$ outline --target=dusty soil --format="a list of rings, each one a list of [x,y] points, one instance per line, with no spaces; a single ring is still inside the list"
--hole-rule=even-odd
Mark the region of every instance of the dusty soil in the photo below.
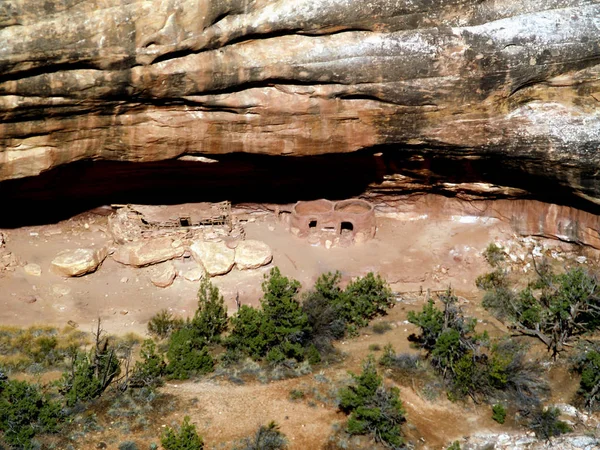
[[[390,341],[397,352],[411,351],[407,337],[416,330],[406,320],[407,311],[421,308],[426,292],[442,290],[451,285],[470,314],[481,320],[480,327],[493,334],[506,330],[479,306],[480,295],[474,284],[475,278],[488,269],[481,253],[491,241],[509,241],[517,239],[507,224],[494,219],[478,220],[456,216],[432,219],[418,216],[379,215],[377,237],[361,245],[327,249],[293,236],[273,214],[254,214],[245,227],[247,238],[265,241],[273,249],[274,263],[286,275],[299,280],[304,287],[310,286],[322,272],[341,270],[344,284],[352,278],[372,271],[380,273],[397,293],[413,293],[400,297],[390,315],[381,319],[392,324],[392,330],[383,335],[373,334],[368,327],[359,337],[339,343],[339,349],[347,355],[343,364],[323,369],[320,373],[263,384],[257,381],[238,385],[219,379],[165,385],[164,391],[176,395],[186,406],[156,425],[156,437],[164,425],[180,421],[184,414],[190,415],[210,446],[231,442],[253,433],[259,425],[275,419],[289,439],[292,449],[321,449],[332,433],[332,425],[345,420],[335,408],[335,402],[311,397],[295,401],[289,399],[291,389],[310,390],[319,385],[318,374],[331,391],[348,378],[347,370],[358,371],[372,344],[384,345]],[[87,213],[57,224],[2,230],[6,238],[6,249],[17,256],[19,265],[13,272],[0,272],[0,323],[21,326],[40,324],[63,326],[74,321],[83,331],[91,330],[97,317],[102,317],[105,328],[111,333],[122,334],[132,331],[144,335],[148,319],[163,307],[185,317],[196,309],[197,284],[178,277],[172,286],[162,289],[151,284],[148,269],[137,269],[116,263],[109,256],[97,272],[79,278],[65,279],[50,271],[50,262],[60,250],[102,245],[109,241],[106,217]],[[502,431],[492,418],[488,407],[452,403],[442,397],[430,401],[413,385],[401,386],[401,396],[407,410],[409,425],[407,435],[422,448],[437,449],[475,431]],[[258,270],[238,271],[212,279],[223,294],[230,311],[234,311],[236,294],[246,304],[258,304],[261,294],[261,283],[269,266]],[[23,267],[28,263],[38,264],[43,271],[39,276],[28,274]],[[565,382],[569,374],[555,371],[552,376],[557,383]],[[81,448],[94,448],[101,436],[81,444]],[[178,267],[190,264],[181,260],[175,262]]]
[[[115,333],[135,332],[144,334],[148,319],[160,309],[167,308],[180,315],[190,315],[195,308],[197,284],[178,277],[172,286],[162,289],[150,284],[150,268],[135,269],[107,258],[99,270],[83,277],[67,279],[53,273],[50,268],[51,261],[61,250],[102,245],[110,240],[107,230],[107,217],[88,213],[57,224],[3,230],[7,240],[6,249],[16,255],[19,265],[14,272],[0,272],[0,323],[26,326],[35,323],[63,326],[70,321],[77,322],[82,330],[88,330],[97,317],[101,317],[108,331]],[[310,286],[322,272],[341,270],[345,281],[371,271],[379,272],[397,292],[424,289],[442,289],[451,284],[462,296],[476,294],[472,279],[484,269],[480,253],[491,240],[511,236],[508,227],[493,220],[467,225],[455,220],[424,220],[402,221],[384,217],[378,217],[378,230],[376,238],[366,243],[346,248],[327,248],[310,245],[307,241],[295,237],[272,215],[258,215],[245,225],[247,238],[262,240],[271,246],[274,256],[272,265],[277,265],[285,275],[298,279],[305,286]],[[257,304],[261,294],[260,284],[269,267],[260,270],[242,271],[235,270],[225,276],[213,278],[213,282],[220,288],[230,309],[234,311],[237,292],[242,303]],[[41,276],[28,274],[23,268],[28,263],[38,264],[42,270]],[[193,262],[174,261],[181,268]]]

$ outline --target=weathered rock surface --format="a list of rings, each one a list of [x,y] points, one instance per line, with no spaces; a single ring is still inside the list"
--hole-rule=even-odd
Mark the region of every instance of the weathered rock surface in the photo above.
[[[37,264],[33,263],[29,263],[24,266],[24,271],[29,275],[38,277],[42,275],[42,271],[41,267]]]
[[[96,249],[90,248],[82,248],[74,250],[69,250],[61,252],[51,263],[53,270],[58,274],[69,277],[75,277],[84,275],[95,271],[107,256],[108,252],[106,247]]]
[[[600,6],[596,0],[498,0],[417,0],[405,3],[394,0],[266,0],[262,1],[158,0],[54,0],[43,2],[8,0],[0,4],[0,180],[32,176],[63,163],[85,159],[144,162],[204,154],[242,152],[281,155],[308,155],[348,152],[379,145],[426,150],[460,157],[520,160],[529,173],[550,178],[593,201],[600,199],[598,176],[600,133]]]
[[[272,261],[273,257],[271,249],[266,243],[255,240],[246,240],[238,243],[238,244],[235,250],[235,263],[237,268],[241,270],[251,269],[255,269],[268,264]]]
[[[211,276],[223,275],[229,272],[234,267],[235,250],[228,248],[224,242],[214,242],[196,241],[190,246],[190,250],[194,259],[203,266],[207,274]]]
[[[465,442],[460,442],[461,448],[468,450],[486,450],[492,448],[498,450],[594,450],[599,448],[600,444],[600,439],[587,435],[580,435],[576,434],[556,437],[550,440],[538,440],[533,433],[521,433],[507,434],[480,434],[469,437]]]
[[[200,267],[196,267],[194,268],[187,269],[183,271],[182,270],[181,276],[185,279],[192,282],[196,282],[201,280],[204,277],[205,273],[204,269]]]
[[[176,271],[174,266],[171,262],[160,264],[160,265],[152,269],[151,280],[152,284],[158,287],[165,288],[171,285],[174,281],[176,277]]]
[[[119,246],[112,256],[118,262],[128,265],[132,265],[138,267],[146,266],[163,262],[178,257],[182,256],[185,250],[183,246],[176,247],[173,245],[174,241],[169,238],[155,238],[126,244]]]
[[[600,249],[600,216],[567,206],[522,199],[502,199],[490,200],[450,198],[442,196],[428,195],[417,195],[398,197],[390,197],[373,195],[370,200],[381,202],[380,213],[402,220],[414,220],[420,218],[442,218],[450,215],[453,220],[461,221],[465,223],[495,219],[509,223],[517,234],[524,236],[533,235],[586,245]]]

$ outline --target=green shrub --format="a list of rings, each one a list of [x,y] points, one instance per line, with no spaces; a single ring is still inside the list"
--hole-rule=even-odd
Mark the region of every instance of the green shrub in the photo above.
[[[506,257],[502,249],[497,246],[493,243],[490,243],[484,252],[483,255],[486,260],[490,266],[494,267],[498,267],[505,261]]]
[[[596,276],[579,267],[568,270],[561,274],[554,274],[547,263],[533,261],[539,278],[518,292],[510,287],[505,271],[502,267],[501,261],[489,260],[495,269],[491,273],[478,277],[476,285],[486,291],[482,304],[499,319],[511,322],[516,330],[523,334],[540,339],[552,353],[554,358],[564,349],[565,345],[582,334],[595,331],[600,327],[600,299],[597,294],[598,290],[598,281]]]
[[[423,349],[427,350],[433,367],[444,377],[449,387],[451,398],[458,399],[466,396],[483,398],[500,397],[515,402],[528,408],[539,405],[539,399],[548,389],[541,377],[541,368],[534,363],[525,362],[525,352],[523,347],[517,345],[511,340],[496,341],[489,349],[489,338],[486,333],[480,334],[475,333],[475,320],[464,316],[457,304],[457,298],[448,290],[440,299],[445,307],[443,311],[436,308],[434,302],[430,299],[421,312],[410,312],[407,318],[410,322],[420,327],[421,332],[419,336],[412,335],[408,338],[417,342]]]
[[[446,449],[449,450],[461,450],[460,444],[459,441],[455,441]]]
[[[377,374],[374,358],[370,357],[364,362],[362,374],[358,375],[352,375],[355,383],[348,387],[340,389],[339,393],[340,401],[340,409],[345,413],[350,415],[347,427],[347,431],[351,434],[371,434],[376,441],[398,449],[403,443],[400,426],[404,421],[405,414],[402,403],[399,397],[399,390],[394,387],[388,389],[383,386],[382,378]]]
[[[343,337],[346,331],[346,322],[341,315],[341,306],[343,302],[341,299],[344,293],[339,286],[339,282],[341,278],[341,274],[337,271],[335,274],[327,273],[320,276],[317,280],[313,289],[306,294],[302,303],[302,310],[306,314],[309,326],[311,330],[309,340],[321,353],[331,353],[333,350],[332,342]]]
[[[388,309],[394,305],[394,302],[391,290],[387,284],[379,275],[375,276],[371,271],[366,276],[349,283],[340,299],[341,305],[340,311],[343,319],[349,324],[353,324],[359,327],[363,327],[368,325],[369,320],[379,315],[385,315]]]
[[[167,354],[168,363],[165,371],[170,378],[181,380],[186,379],[193,375],[210,373],[214,368],[214,361],[207,348],[204,339],[197,334],[192,328],[183,328],[171,334]]]
[[[305,353],[305,357],[309,364],[314,365],[319,364],[322,360],[321,355],[319,351],[314,344],[310,344],[306,349]]]
[[[381,366],[388,368],[392,367],[396,358],[396,354],[394,349],[390,342],[383,348],[383,353],[380,358],[378,362]]]
[[[161,444],[165,450],[203,450],[204,446],[203,439],[198,434],[195,425],[191,424],[189,416],[185,416],[184,420],[178,431],[168,426],[161,437]]]
[[[284,434],[280,430],[279,426],[273,421],[266,425],[261,425],[253,437],[245,438],[239,446],[235,446],[233,450],[283,450],[287,449],[287,440]]]
[[[374,324],[372,327],[374,333],[377,334],[383,334],[392,329],[392,327],[389,322],[381,322]]]
[[[506,408],[501,404],[496,404],[492,406],[492,419],[500,424],[504,424],[505,422],[506,417],[507,413]]]
[[[95,347],[90,353],[77,352],[73,355],[71,368],[63,373],[62,377],[58,383],[60,392],[64,395],[68,406],[73,406],[79,401],[87,401],[100,396],[120,373],[120,361],[116,354],[116,350],[110,345],[109,338],[100,338],[100,323],[99,325]]]
[[[126,441],[119,444],[118,450],[138,450],[138,447],[136,443],[132,441]]]
[[[537,438],[547,440],[553,437],[572,431],[570,427],[564,422],[559,419],[561,413],[558,408],[547,408],[545,409],[536,411],[533,416],[530,422],[529,427],[535,434]]]
[[[184,321],[179,318],[174,318],[172,314],[164,308],[151,318],[147,326],[150,335],[163,339],[169,336],[173,332],[179,329],[184,325]]]
[[[305,398],[305,394],[302,390],[294,389],[290,391],[290,399],[293,400],[297,400]]]
[[[58,431],[59,424],[64,417],[61,411],[61,405],[45,396],[37,385],[30,384],[24,381],[8,380],[0,380],[0,429],[4,434],[5,441],[16,448],[29,449],[33,448],[32,438],[38,433],[52,433]]]
[[[600,353],[596,348],[582,352],[579,358],[581,360],[576,363],[574,368],[581,376],[578,393],[583,399],[587,408],[591,410],[597,409],[600,398]]]
[[[162,356],[157,353],[155,342],[149,339],[142,344],[140,355],[141,359],[135,364],[130,382],[130,385],[134,387],[140,387],[144,386],[153,387],[162,385],[162,377],[166,372],[166,364]]]
[[[427,303],[424,306],[421,312],[416,313],[412,311],[408,311],[408,321],[421,328],[421,333],[417,339],[421,346],[421,347],[430,352],[434,348],[438,338],[442,332],[444,325],[444,313],[437,308],[433,299],[429,298]]]

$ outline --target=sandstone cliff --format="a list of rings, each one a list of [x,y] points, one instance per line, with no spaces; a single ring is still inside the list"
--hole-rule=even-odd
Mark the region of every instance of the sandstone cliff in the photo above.
[[[5,0],[0,6],[0,180],[31,176],[61,164],[84,159],[127,161],[158,161],[186,155],[240,152],[295,156],[348,152],[383,144],[394,151],[417,150],[471,158],[497,157],[506,161],[518,161],[529,173],[552,179],[594,202],[600,198],[597,169],[600,161],[600,2],[585,0],[292,0]]]

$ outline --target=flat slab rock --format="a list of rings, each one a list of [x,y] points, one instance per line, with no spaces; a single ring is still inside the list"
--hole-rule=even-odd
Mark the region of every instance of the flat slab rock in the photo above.
[[[263,242],[255,240],[247,240],[239,243],[235,250],[235,262],[238,269],[242,270],[251,269],[255,269],[268,264],[272,261],[273,255],[269,246]]]
[[[106,247],[96,249],[90,248],[81,248],[74,250],[67,250],[60,253],[54,259],[51,264],[53,270],[60,275],[68,277],[75,277],[84,275],[95,271],[106,258],[108,251]]]
[[[180,242],[176,242],[169,238],[154,238],[156,239],[145,240],[133,243],[129,243],[119,246],[113,255],[113,259],[123,264],[141,267],[151,265],[170,260],[171,259],[182,256],[185,250],[183,246]]]

